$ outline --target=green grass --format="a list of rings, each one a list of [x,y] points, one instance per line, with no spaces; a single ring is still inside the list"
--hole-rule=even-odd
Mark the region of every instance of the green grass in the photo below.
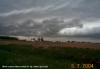
[[[86,49],[75,48],[67,47],[52,47],[46,48],[40,47],[38,48],[34,46],[28,45],[15,45],[11,44],[9,45],[0,45],[0,66],[5,65],[24,65],[39,66],[43,66],[47,65],[48,67],[48,69],[72,69],[71,66],[71,64],[89,64],[87,63],[91,64],[94,63],[94,64],[99,61],[100,61],[100,50]],[[99,69],[98,65],[96,64],[93,69]],[[43,67],[42,69],[44,69]]]

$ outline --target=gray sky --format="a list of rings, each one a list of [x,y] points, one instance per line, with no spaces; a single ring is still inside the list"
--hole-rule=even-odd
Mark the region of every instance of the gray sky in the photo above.
[[[100,0],[0,0],[0,35],[19,35],[36,36],[47,36],[64,37],[68,36],[72,37],[82,37],[99,38],[100,40]]]

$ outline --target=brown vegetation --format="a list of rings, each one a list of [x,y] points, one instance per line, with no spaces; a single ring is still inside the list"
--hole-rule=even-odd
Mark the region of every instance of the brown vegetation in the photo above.
[[[28,44],[29,46],[29,44],[34,46],[41,47],[39,46],[46,48],[46,47],[55,46],[69,47],[85,48],[99,49],[100,51],[100,43],[96,43],[82,42],[59,42],[45,41],[41,42],[37,41],[31,42],[33,41],[0,41],[0,44],[7,44],[5,45],[10,44]]]

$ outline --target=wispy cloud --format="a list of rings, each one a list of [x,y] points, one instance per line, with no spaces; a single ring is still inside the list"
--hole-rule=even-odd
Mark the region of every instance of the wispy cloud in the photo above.
[[[52,11],[62,9],[60,8],[69,7],[73,7],[71,8],[76,7],[77,7],[79,3],[80,4],[83,0],[79,0],[73,1],[75,0],[71,0],[65,1],[67,0],[63,1],[53,4],[55,5],[51,7],[51,9]]]
[[[34,7],[23,9],[17,10],[19,9],[15,9],[8,12],[0,13],[0,17],[6,17],[12,15],[25,14],[32,12],[37,12],[41,13],[42,11],[42,13],[48,11],[46,12],[53,11],[60,9],[64,7],[66,7],[72,4],[70,3],[73,3],[73,0],[68,0],[70,1],[61,0],[63,1],[59,1],[50,5],[42,6]],[[77,0],[78,1],[74,2],[78,4],[80,2],[82,2]]]
[[[2,13],[0,13],[0,16],[4,17],[12,15],[25,14],[32,12],[43,12],[47,10],[51,7],[53,6],[51,5],[44,7],[36,7],[25,9],[18,10],[16,9],[8,12]]]

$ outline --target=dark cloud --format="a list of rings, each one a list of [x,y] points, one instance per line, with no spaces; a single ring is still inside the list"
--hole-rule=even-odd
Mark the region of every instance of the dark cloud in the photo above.
[[[99,38],[100,26],[100,13],[99,15],[100,10],[99,6],[100,2],[100,0],[65,0],[8,0],[0,0],[0,34],[3,35],[7,34],[8,35],[25,35],[42,36],[54,36],[58,37],[62,36],[73,36],[90,37],[94,37]]]

